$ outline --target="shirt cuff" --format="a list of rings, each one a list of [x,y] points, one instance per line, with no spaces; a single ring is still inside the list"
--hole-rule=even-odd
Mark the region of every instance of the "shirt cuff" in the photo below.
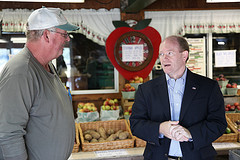
[[[160,133],[159,136],[159,138],[164,138],[164,135]]]

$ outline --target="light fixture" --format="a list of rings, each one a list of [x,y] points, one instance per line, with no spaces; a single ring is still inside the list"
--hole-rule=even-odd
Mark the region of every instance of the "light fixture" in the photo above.
[[[225,45],[225,42],[221,41],[223,42],[219,41],[221,42],[218,42],[218,45]]]
[[[236,2],[240,2],[240,0],[206,0],[207,3],[223,3]]]
[[[85,0],[0,0],[1,1],[8,1],[23,2],[50,2],[65,3],[84,3]]]
[[[7,43],[9,42],[5,39],[0,38],[0,43]]]
[[[24,37],[12,37],[10,40],[14,43],[26,43],[26,38]]]

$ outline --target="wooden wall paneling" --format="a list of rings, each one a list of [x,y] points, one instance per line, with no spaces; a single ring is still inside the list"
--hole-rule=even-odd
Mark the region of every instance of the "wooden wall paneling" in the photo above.
[[[35,9],[40,8],[43,6],[47,7],[51,7],[60,8],[64,10],[69,9],[79,9],[83,8],[88,9],[97,9],[104,8],[109,10],[113,8],[120,8],[120,0],[85,0],[85,2],[83,3],[51,3],[33,2],[0,2],[1,3],[0,8],[0,10],[8,8],[17,9]]]
[[[158,0],[144,9],[145,10],[158,10],[156,11],[165,10],[206,10],[223,9],[239,9],[240,7],[240,2],[228,3],[206,3],[206,0]]]

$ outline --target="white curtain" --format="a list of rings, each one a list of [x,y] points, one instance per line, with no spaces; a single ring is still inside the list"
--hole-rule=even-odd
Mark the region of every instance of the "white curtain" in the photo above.
[[[77,32],[84,34],[88,38],[101,45],[105,45],[105,41],[108,36],[115,28],[112,23],[112,21],[119,20],[120,20],[121,16],[120,15],[120,9],[116,8],[109,10],[104,9],[94,10],[95,9],[64,10],[63,12],[68,21],[80,27],[80,30],[76,31]],[[3,9],[0,13],[0,17],[3,22],[3,27],[2,25],[3,32],[25,32],[26,28],[26,23],[29,16],[33,10],[21,9],[15,9],[17,10],[9,9]]]
[[[231,32],[240,33],[240,10],[203,10],[199,11],[145,11],[145,18],[151,18],[152,20],[150,26],[154,27],[161,35],[162,39],[168,36],[173,35],[195,34],[204,33],[229,33]]]

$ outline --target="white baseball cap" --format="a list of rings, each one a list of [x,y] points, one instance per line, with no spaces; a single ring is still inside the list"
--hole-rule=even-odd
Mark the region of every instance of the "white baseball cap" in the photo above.
[[[28,19],[28,26],[27,30],[38,30],[47,29],[53,27],[68,31],[71,31],[79,29],[79,27],[72,24],[68,22],[66,18],[64,16],[61,9],[59,8],[49,8],[43,7],[32,12]]]

